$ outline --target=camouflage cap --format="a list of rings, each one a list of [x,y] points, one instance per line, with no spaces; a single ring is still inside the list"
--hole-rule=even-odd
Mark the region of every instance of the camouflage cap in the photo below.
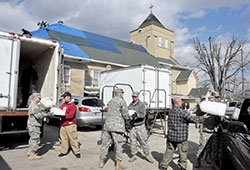
[[[117,93],[121,93],[119,92],[124,93],[123,89],[119,88],[115,89],[116,94]]]
[[[132,93],[133,98],[134,97],[138,97],[139,96],[139,92],[135,91]]]
[[[199,98],[201,99],[205,99],[206,97],[207,96],[203,95]]]
[[[41,99],[41,97],[40,93],[33,93],[33,97],[37,97]]]
[[[219,92],[215,91],[214,90],[213,95],[215,98],[216,98],[220,97]]]

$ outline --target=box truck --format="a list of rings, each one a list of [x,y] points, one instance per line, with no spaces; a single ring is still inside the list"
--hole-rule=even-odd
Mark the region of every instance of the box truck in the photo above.
[[[171,104],[170,95],[171,97],[171,74],[170,70],[164,68],[156,67],[145,65],[136,65],[138,66],[133,66],[125,68],[122,68],[106,71],[101,72],[100,77],[100,94],[104,94],[102,99],[105,105],[112,97],[112,92],[115,87],[121,88],[125,91],[124,96],[125,101],[129,104],[132,100],[131,95],[132,95],[132,91],[136,91],[140,92],[140,100],[146,104],[148,108],[169,108]]]
[[[132,98],[131,96],[133,91],[138,91],[140,100],[145,103],[148,115],[149,121],[146,121],[146,125],[150,133],[156,119],[160,117],[160,118],[164,119],[168,111],[171,106],[171,83],[172,79],[171,72],[169,69],[162,68],[145,65],[136,65],[138,66],[133,66],[125,68],[122,68],[106,71],[101,72],[100,77],[100,97],[105,105],[107,105],[108,101],[112,99],[113,95],[114,88],[122,88],[125,92],[123,96],[128,106],[132,102]],[[165,133],[165,127],[164,130],[164,135]]]
[[[34,92],[39,92],[42,96],[51,98],[54,102],[55,105],[59,99],[60,85],[59,87],[61,70],[61,56],[64,50],[61,50],[58,42],[44,39],[36,38],[29,36],[23,36],[25,35],[0,31],[0,77],[1,81],[0,86],[0,135],[8,134],[25,133],[27,134],[27,126],[28,110],[27,101],[30,94]]]

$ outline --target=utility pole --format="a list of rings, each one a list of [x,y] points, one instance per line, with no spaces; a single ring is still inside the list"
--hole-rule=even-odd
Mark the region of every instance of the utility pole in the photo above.
[[[243,60],[243,51],[241,48],[241,65],[242,79],[242,97],[244,97],[244,73]]]

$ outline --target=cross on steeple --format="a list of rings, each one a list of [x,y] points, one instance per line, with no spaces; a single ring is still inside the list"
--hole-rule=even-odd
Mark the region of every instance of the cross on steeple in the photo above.
[[[149,6],[150,12],[151,14],[152,12],[152,8],[154,7],[152,3],[150,7]]]

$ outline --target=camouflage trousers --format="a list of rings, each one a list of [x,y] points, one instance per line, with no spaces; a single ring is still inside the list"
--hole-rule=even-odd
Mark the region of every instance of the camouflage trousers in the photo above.
[[[102,135],[102,144],[100,150],[100,159],[106,159],[106,158],[109,148],[113,142],[115,145],[115,159],[118,160],[122,160],[122,155],[123,151],[122,146],[124,143],[124,138],[122,134],[117,132],[111,132],[103,130]]]
[[[30,136],[29,143],[29,150],[32,152],[37,152],[38,148],[39,150],[40,138],[40,127],[38,126],[28,126],[29,136]]]
[[[213,134],[212,132],[208,133],[210,132],[200,131],[200,135],[199,144],[198,150],[196,154],[197,158],[198,159],[202,158],[205,152],[205,151],[210,152],[211,150],[211,143],[210,141],[212,140],[210,140]]]
[[[129,134],[130,140],[130,142],[131,154],[134,155],[138,152],[137,147],[137,141],[138,141],[142,148],[145,155],[149,155],[150,152],[149,147],[147,141],[148,136],[147,133],[146,128],[144,123],[143,125],[137,126],[132,127],[132,128]]]

